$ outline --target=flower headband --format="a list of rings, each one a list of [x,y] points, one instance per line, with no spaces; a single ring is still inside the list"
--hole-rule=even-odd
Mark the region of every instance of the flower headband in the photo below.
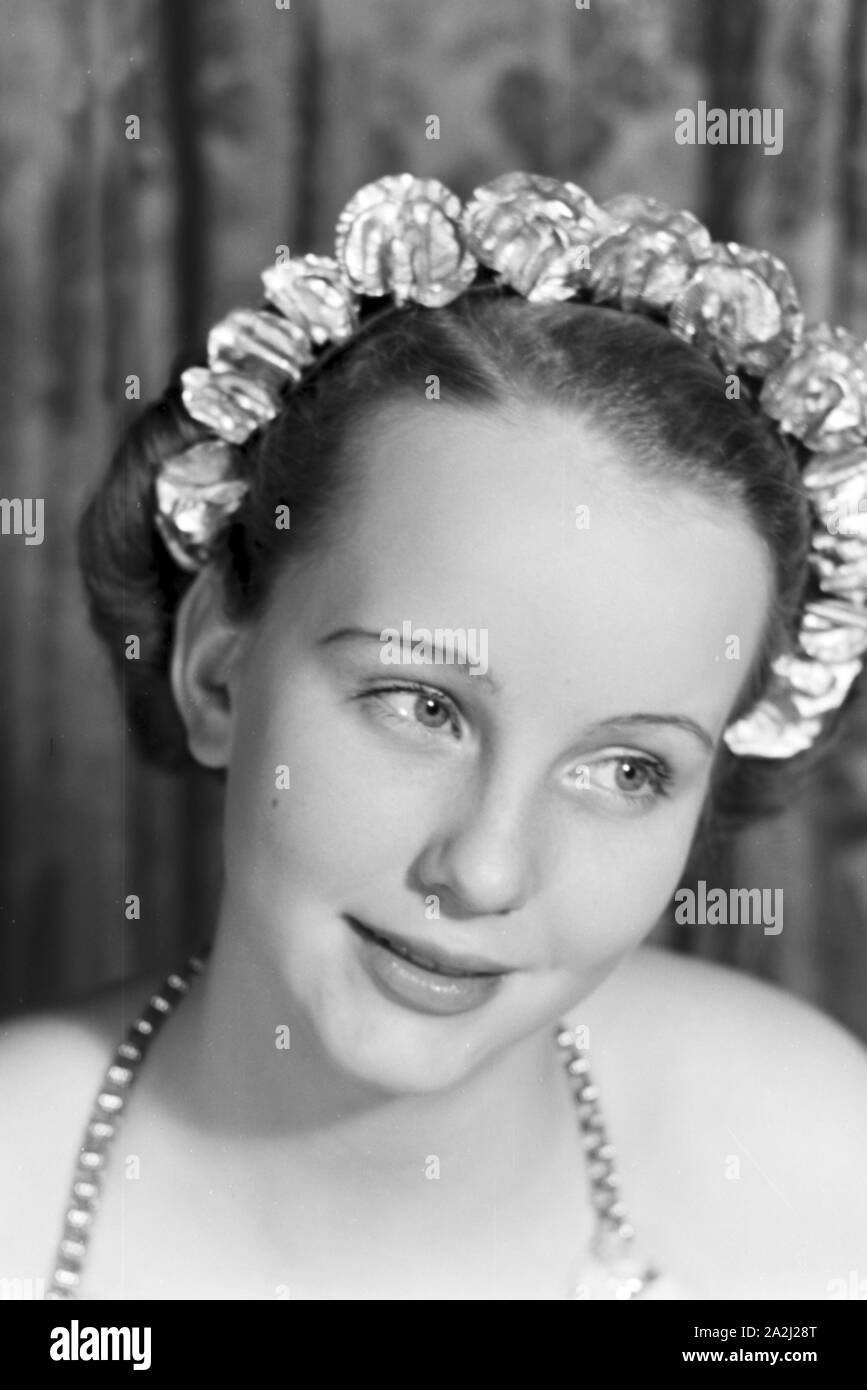
[[[482,270],[534,303],[585,300],[652,316],[731,373],[742,371],[761,383],[759,402],[780,433],[800,441],[811,456],[802,474],[814,510],[810,561],[822,598],[805,603],[794,650],[776,657],[767,696],[722,735],[730,750],[741,757],[788,758],[812,746],[824,715],[842,705],[867,653],[867,348],[845,329],[805,323],[791,275],[779,258],[738,244],[715,242],[695,217],[638,194],[623,194],[598,206],[578,185],[514,171],[476,189],[465,207],[440,181],[403,174],[380,178],[357,191],[338,218],[333,258],[307,255],[275,263],[262,272],[265,306],[232,311],[209,332],[206,366],[184,370],[180,384],[185,410],[211,435],[158,465],[155,525],[172,558],[182,569],[196,571],[210,560],[219,534],[248,491],[240,446],[278,414],[285,394],[317,360],[324,347],[349,340],[358,327],[361,297],[389,297],[395,305],[445,306],[470,287]]]

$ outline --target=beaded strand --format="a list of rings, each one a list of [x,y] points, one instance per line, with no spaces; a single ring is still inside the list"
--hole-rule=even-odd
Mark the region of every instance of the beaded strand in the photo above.
[[[101,1196],[109,1146],[117,1133],[131,1087],[152,1042],[165,1020],[188,991],[193,978],[203,969],[202,955],[190,956],[181,970],[168,976],[161,989],[151,996],[144,1011],[130,1027],[106,1072],[86,1127],[71,1188],[57,1259],[45,1299],[69,1299],[75,1297],[95,1217]]]
[[[578,1123],[587,1160],[591,1199],[597,1215],[597,1228],[592,1243],[593,1253],[606,1270],[608,1286],[612,1297],[621,1300],[639,1298],[659,1276],[656,1270],[636,1256],[633,1250],[634,1230],[619,1192],[620,1178],[614,1165],[615,1150],[608,1137],[606,1126],[599,1102],[599,1088],[592,1080],[590,1063],[586,1050],[578,1044],[576,1030],[561,1023],[556,1034],[556,1043],[566,1054],[564,1065],[571,1084]],[[584,1296],[583,1285],[578,1285],[571,1296],[578,1299]]]

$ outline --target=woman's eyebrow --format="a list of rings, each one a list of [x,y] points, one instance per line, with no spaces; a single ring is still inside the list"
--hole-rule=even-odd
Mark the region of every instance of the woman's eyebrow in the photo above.
[[[412,663],[426,667],[435,665],[448,667],[449,671],[471,680],[474,685],[483,686],[493,693],[498,694],[501,688],[499,684],[489,673],[477,670],[471,661],[457,662],[445,659],[446,655],[443,643],[433,639],[430,644],[433,652],[439,655],[439,660]],[[330,633],[319,641],[321,646],[326,646],[336,642],[350,640],[363,640],[369,643],[375,642],[381,649],[385,643],[380,631],[351,627],[345,627]],[[460,629],[433,629],[434,637],[436,632],[456,632]]]
[[[673,714],[656,714],[636,712],[615,716],[595,722],[587,731],[591,734],[615,727],[633,725],[671,727],[683,730],[698,739],[708,752],[713,753],[715,749],[715,743],[712,737],[704,727],[688,716]]]

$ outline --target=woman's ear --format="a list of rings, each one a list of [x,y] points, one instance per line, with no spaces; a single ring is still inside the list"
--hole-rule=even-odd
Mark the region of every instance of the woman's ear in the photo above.
[[[185,593],[177,610],[170,668],[170,679],[175,701],[186,728],[189,751],[199,763],[210,768],[226,767],[230,759],[235,721],[239,665],[243,647],[243,629],[230,622],[222,611],[219,580],[213,566],[205,566]]]

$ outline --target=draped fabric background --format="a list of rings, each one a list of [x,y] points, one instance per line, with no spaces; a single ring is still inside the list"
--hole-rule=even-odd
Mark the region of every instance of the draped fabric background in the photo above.
[[[124,721],[104,657],[87,625],[74,556],[74,524],[130,411],[125,379],[139,375],[143,400],[160,393],[176,352],[198,343],[217,316],[259,298],[258,273],[281,244],[328,253],[335,214],[363,181],[404,169],[441,178],[463,196],[500,172],[517,167],[573,179],[599,198],[632,188],[697,211],[716,236],[768,247],[790,262],[810,317],[829,317],[867,335],[867,118],[863,106],[867,20],[862,0],[595,0],[584,10],[566,0],[290,0],[64,0],[4,0],[0,65],[0,317],[2,321],[0,493],[45,500],[45,539],[38,547],[0,535],[2,843],[0,865],[0,1012],[60,1001],[122,976],[172,965],[210,929],[219,875],[219,805],[214,787],[194,775],[184,782],[150,771],[126,749]],[[867,708],[861,699],[846,739],[803,800],[742,838],[712,883],[784,889],[784,930],[774,937],[756,927],[669,927],[670,943],[778,980],[867,1036]],[[783,108],[784,151],[768,157],[760,147],[678,145],[674,112],[701,100],[710,106]],[[126,921],[123,900],[132,892],[141,898],[141,920]],[[428,139],[430,114],[440,116],[439,140]]]

